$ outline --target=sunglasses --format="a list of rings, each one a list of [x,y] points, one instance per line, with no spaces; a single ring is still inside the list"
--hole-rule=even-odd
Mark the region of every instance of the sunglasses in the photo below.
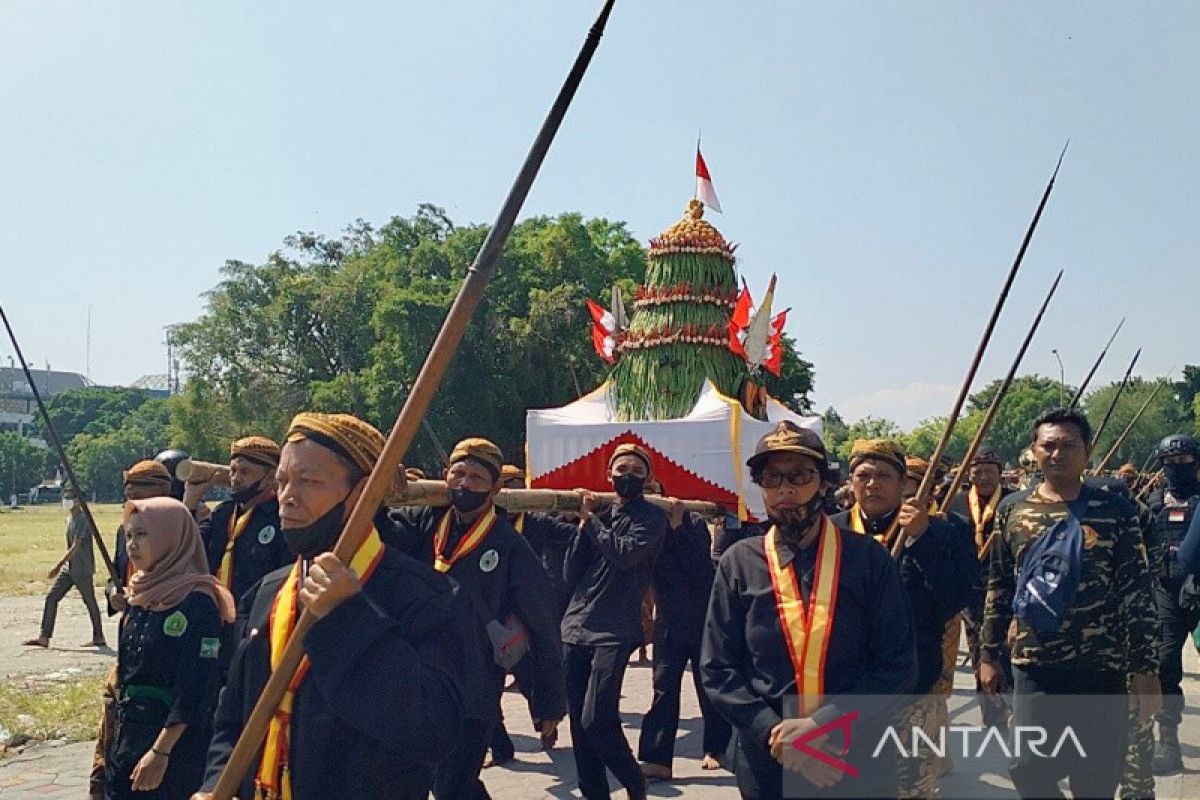
[[[785,474],[774,472],[763,472],[759,482],[762,487],[771,489],[780,487],[785,480],[792,486],[805,486],[812,483],[820,474],[819,470],[808,468]]]

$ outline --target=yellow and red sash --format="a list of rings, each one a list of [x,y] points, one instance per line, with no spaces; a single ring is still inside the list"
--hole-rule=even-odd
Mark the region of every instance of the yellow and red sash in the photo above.
[[[227,588],[231,588],[233,561],[233,550],[237,540],[246,529],[257,507],[275,496],[275,492],[271,491],[260,495],[249,502],[243,513],[239,515],[235,512],[231,514],[228,523],[227,540],[216,575],[217,579]]]
[[[801,701],[801,714],[808,716],[822,704],[824,692],[824,670],[835,617],[841,546],[839,530],[829,518],[821,515],[815,575],[806,610],[794,565],[781,565],[777,547],[777,530],[773,526],[764,538],[764,549],[783,632],[795,673],[796,689]]]
[[[864,515],[859,504],[855,503],[848,516],[851,530],[859,534],[866,535],[866,529],[863,521]],[[898,516],[898,512],[889,526],[882,534],[876,534],[874,537],[877,541],[889,547],[899,527]]]
[[[977,547],[977,556],[982,556],[986,549],[986,544],[984,534],[987,525],[993,518],[1002,494],[1001,489],[997,488],[986,506],[982,506],[977,487],[972,486],[967,495],[967,501],[969,510],[975,530],[975,540]]]
[[[523,512],[518,514],[514,524],[514,528],[517,533],[523,535],[525,524],[526,514]]]
[[[497,519],[494,504],[472,525],[456,546],[453,553],[446,557],[443,553],[448,537],[450,527],[454,512],[453,509],[448,509],[439,524],[435,534],[433,545],[434,562],[433,566],[436,571],[447,572],[460,559],[468,555],[480,545],[490,532]]]
[[[292,800],[289,764],[290,726],[295,694],[308,671],[311,662],[306,654],[302,660],[284,696],[271,719],[261,760],[255,781],[257,797],[263,800]],[[269,619],[270,666],[273,671],[277,668],[296,623],[301,563],[299,558],[275,597]],[[377,532],[372,530],[351,561],[350,567],[359,577],[360,583],[365,585],[377,567],[384,553],[384,546]]]

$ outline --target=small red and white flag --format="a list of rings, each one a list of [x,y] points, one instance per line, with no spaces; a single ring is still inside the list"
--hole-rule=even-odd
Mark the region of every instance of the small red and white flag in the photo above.
[[[754,310],[753,302],[744,278],[743,285],[736,302],[734,311],[728,326],[729,334],[729,347],[731,351],[745,359],[747,355],[744,345],[748,326]]]
[[[770,327],[770,335],[768,341],[767,348],[762,367],[777,377],[780,377],[781,373],[783,346],[782,339],[783,331],[789,309],[786,309],[771,320]]]
[[[609,364],[615,363],[617,341],[616,320],[613,314],[589,298],[586,302],[593,321],[592,334],[594,348],[598,355]]]
[[[707,167],[703,157],[698,142],[696,156],[696,197],[705,205],[719,213],[723,213],[718,199]]]

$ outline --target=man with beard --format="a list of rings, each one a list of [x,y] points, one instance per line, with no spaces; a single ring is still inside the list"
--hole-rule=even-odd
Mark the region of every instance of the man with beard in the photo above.
[[[758,441],[754,456],[747,461],[754,482],[761,487],[770,526],[766,534],[736,542],[721,558],[713,587],[702,645],[703,685],[715,707],[734,725],[733,767],[742,797],[768,800],[784,796],[783,768],[800,774],[787,796],[898,796],[895,759],[871,757],[871,750],[896,708],[886,699],[909,692],[918,678],[912,621],[897,566],[886,549],[872,538],[838,527],[819,510],[831,477],[821,437],[786,421]],[[847,753],[840,736],[825,734],[807,740],[806,746],[832,753],[857,767],[859,777],[849,780],[842,772],[791,745],[796,739],[836,720],[852,709],[838,706],[839,695],[878,695],[879,703],[860,706]]]
[[[833,516],[834,524],[874,538],[890,551],[901,528],[908,536],[899,564],[903,585],[912,611],[919,675],[911,693],[921,698],[907,710],[906,720],[937,740],[942,698],[935,688],[943,673],[945,629],[966,604],[976,562],[967,537],[952,524],[932,516],[904,494],[909,481],[918,485],[929,465],[922,460],[914,465],[916,481],[908,477],[909,464],[899,445],[888,439],[857,440],[852,447],[850,462],[850,482],[858,502],[849,511]],[[936,797],[940,764],[933,754],[926,752],[900,761],[899,789],[901,797]]]
[[[276,496],[275,473],[280,457],[280,447],[273,441],[260,435],[238,439],[231,445],[230,476],[231,500],[221,503],[200,526],[211,572],[238,599],[265,575],[291,562],[292,557],[279,530],[279,508]],[[186,483],[184,504],[192,508],[203,497],[210,484]]]
[[[1013,493],[1001,485],[1002,460],[995,449],[986,445],[980,448],[970,466],[968,474],[970,488],[964,493],[959,493],[952,504],[952,510],[966,518],[970,522],[977,558],[977,568],[973,575],[970,598],[963,615],[966,625],[968,648],[976,683],[976,691],[984,724],[988,726],[1005,724],[1006,706],[997,704],[998,695],[986,693],[979,679],[979,634],[983,619],[983,609],[986,590],[988,554],[994,529],[997,510],[1002,499]],[[1002,648],[998,655],[998,661],[1004,674],[1006,685],[1011,682],[1011,667],[1006,649]]]
[[[1152,582],[1141,549],[1141,532],[1133,506],[1117,493],[1104,491],[1083,482],[1092,428],[1078,410],[1051,409],[1034,420],[1032,454],[1044,479],[1037,487],[1012,496],[999,507],[990,555],[988,586],[981,637],[980,679],[986,691],[997,692],[1003,684],[1000,651],[1010,640],[1013,675],[1013,726],[1041,726],[1048,741],[1058,741],[1069,727],[1079,744],[1048,756],[1024,750],[1009,765],[1009,774],[1021,798],[1061,797],[1057,782],[1068,776],[1072,797],[1112,797],[1121,779],[1131,706],[1143,724],[1162,706],[1157,671],[1157,636]],[[1071,695],[1090,695],[1084,703]]]
[[[1154,774],[1167,775],[1179,773],[1183,768],[1178,735],[1185,703],[1181,683],[1183,676],[1182,650],[1190,634],[1200,622],[1200,604],[1191,570],[1185,568],[1179,559],[1179,548],[1200,500],[1200,444],[1191,436],[1184,434],[1166,436],[1157,447],[1156,458],[1165,475],[1165,486],[1151,494],[1148,501],[1147,547],[1158,612],[1159,642],[1159,675],[1163,698],[1163,708],[1157,716],[1158,735],[1153,762]]]
[[[270,723],[261,756],[242,783],[236,796],[323,800],[333,798],[427,798],[436,765],[454,745],[463,714],[460,687],[470,634],[449,581],[428,567],[382,544],[377,525],[387,523],[383,513],[348,565],[330,553],[384,446],[384,437],[371,425],[345,414],[300,413],[291,422],[276,475],[282,534],[297,561],[271,573],[241,599],[246,633],[238,645],[214,721],[205,786],[211,792],[303,609],[318,618],[304,637],[305,658]]]
[[[641,608],[667,528],[667,514],[645,500],[643,492],[652,470],[650,454],[634,443],[618,444],[608,461],[609,478],[619,496],[616,504],[600,511],[598,499],[592,492],[581,491],[581,524],[567,553],[565,577],[574,592],[560,625],[566,665],[566,683],[574,754],[581,793],[588,800],[610,797],[606,768],[611,769],[633,800],[646,798],[646,781],[622,731],[619,706],[624,673],[630,656],[643,640]]]
[[[447,477],[451,508],[409,507],[392,512],[393,530],[388,542],[449,578],[458,596],[469,609],[479,647],[476,658],[489,666],[477,692],[468,697],[463,728],[438,771],[432,792],[440,800],[471,800],[488,796],[479,776],[497,721],[506,670],[527,661],[529,702],[540,736],[551,740],[565,711],[561,650],[552,588],[538,559],[526,540],[514,531],[502,509],[495,508],[494,501],[501,487],[502,452],[486,438],[465,438],[450,453]]]

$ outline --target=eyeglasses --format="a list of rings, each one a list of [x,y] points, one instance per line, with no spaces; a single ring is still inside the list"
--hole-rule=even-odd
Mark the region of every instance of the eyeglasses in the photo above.
[[[759,482],[762,487],[771,489],[780,487],[785,480],[792,486],[804,486],[810,484],[820,474],[818,470],[809,468],[785,474],[773,472],[763,472]]]

